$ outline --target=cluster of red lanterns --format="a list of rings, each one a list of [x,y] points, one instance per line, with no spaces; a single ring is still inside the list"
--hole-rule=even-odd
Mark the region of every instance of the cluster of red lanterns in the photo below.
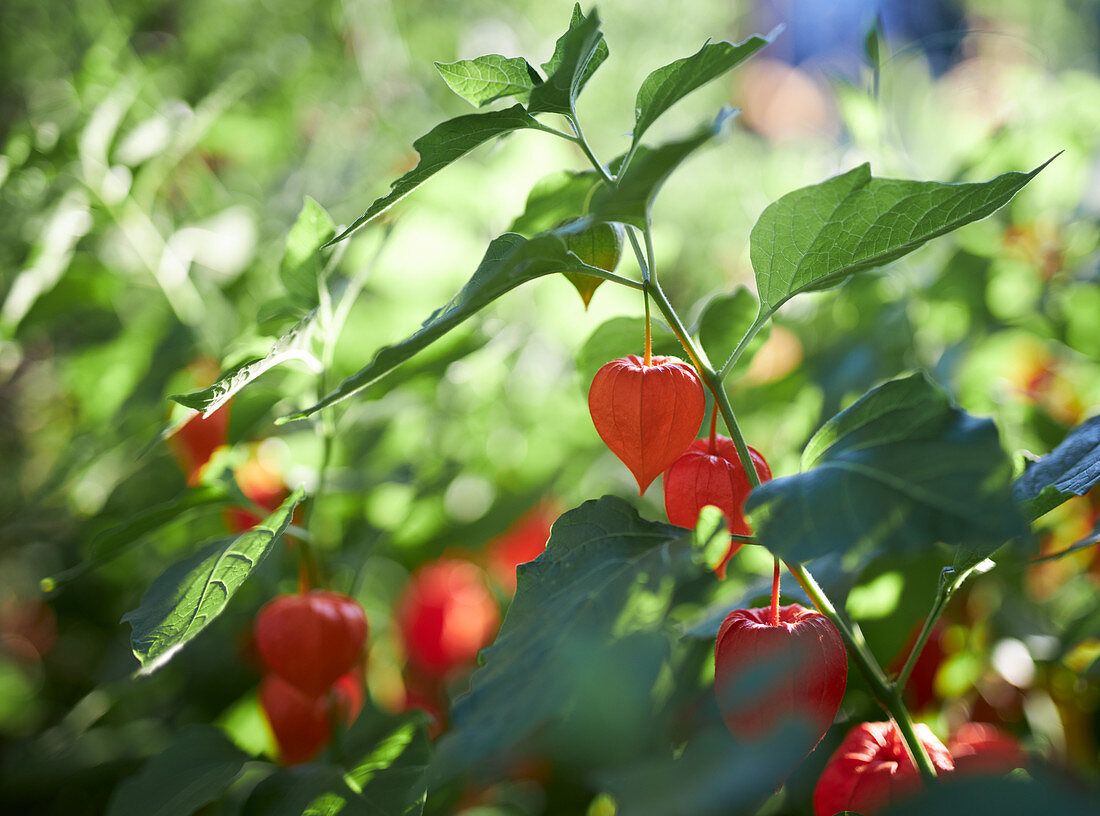
[[[260,685],[260,701],[278,745],[282,762],[289,765],[310,761],[328,744],[336,725],[349,726],[359,714],[364,702],[361,664],[369,630],[362,606],[348,596],[320,589],[302,593],[281,595],[266,604],[257,615],[254,627],[256,646],[268,671]]]

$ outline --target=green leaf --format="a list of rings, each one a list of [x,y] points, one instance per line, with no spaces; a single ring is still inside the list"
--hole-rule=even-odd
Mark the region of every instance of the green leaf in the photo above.
[[[289,332],[277,340],[265,357],[247,360],[226,371],[210,387],[185,394],[169,396],[172,400],[194,410],[202,411],[204,416],[208,416],[230,400],[238,391],[270,369],[289,361],[296,360],[306,363],[309,369],[320,371],[320,363],[309,350],[313,311]]]
[[[693,55],[673,62],[655,70],[644,80],[637,94],[635,105],[636,122],[633,134],[633,142],[637,144],[644,133],[654,121],[677,102],[698,88],[725,73],[771,42],[779,31],[774,31],[766,37],[755,35],[738,44],[728,42],[708,43]]]
[[[711,359],[723,359],[729,357],[755,321],[759,312],[759,305],[754,295],[745,286],[739,286],[731,293],[718,295],[708,302],[699,320],[698,336],[703,349]],[[747,368],[753,356],[765,342],[770,332],[770,328],[766,323],[750,342],[732,370],[742,372]]]
[[[590,196],[594,188],[601,183],[595,170],[583,171],[560,171],[541,178],[529,192],[523,213],[515,219],[508,230],[528,236],[549,230],[566,220],[583,215]]]
[[[582,269],[598,276],[607,276],[604,271],[586,265],[566,249],[563,239],[555,233],[547,233],[529,240],[513,233],[505,233],[491,243],[473,276],[446,306],[434,312],[415,333],[399,343],[381,348],[369,364],[348,378],[316,404],[281,421],[302,419],[329,405],[345,399],[371,384],[486,306],[500,296],[526,281],[564,270]]]
[[[751,813],[783,784],[784,777],[803,758],[809,729],[806,724],[790,721],[754,743],[739,743],[725,730],[709,730],[692,736],[682,751],[605,773],[600,781],[613,795],[619,806],[619,812],[633,816],[665,816],[669,814],[690,814],[694,816],[724,816],[728,814]],[[719,719],[718,711],[712,710],[713,719]]]
[[[139,675],[148,675],[167,663],[176,653],[195,637],[221,613],[237,590],[267,555],[289,524],[295,508],[304,496],[304,490],[299,488],[258,526],[234,539],[217,541],[172,566],[157,578],[143,597],[138,608],[124,615],[122,620],[132,625],[131,643],[133,652],[140,662]]]
[[[1082,496],[1100,482],[1100,416],[1095,416],[1073,429],[1050,454],[1029,465],[1013,486],[1014,497],[1030,519],[1036,519],[1074,496]]]
[[[1012,537],[1026,535],[1027,528],[1010,495],[1011,464],[1000,445],[996,429],[991,421],[978,419],[951,405],[946,394],[920,373],[881,385],[826,423],[811,440],[803,455],[803,473],[768,482],[753,491],[745,505],[757,526],[757,541],[783,558],[801,562],[831,552],[928,549],[937,542],[970,547],[987,555]]]
[[[521,129],[546,129],[519,104],[507,109],[459,116],[439,124],[428,133],[414,141],[413,146],[420,156],[418,164],[394,182],[389,193],[375,200],[361,216],[327,245],[331,245],[347,238],[350,234],[388,209],[436,173],[482,144],[496,137]]]
[[[342,769],[331,764],[311,763],[306,765],[281,769],[257,784],[249,796],[241,812],[243,816],[338,816],[378,816],[346,783]]]
[[[956,184],[872,178],[867,163],[821,184],[792,191],[767,207],[750,233],[750,254],[763,307],[770,313],[796,294],[831,288],[857,272],[889,263],[916,249],[928,241],[993,213],[1005,204],[1047,165],[1050,160],[1029,173],[1010,172],[983,183]]]
[[[530,91],[542,82],[537,73],[524,58],[508,58],[501,55],[494,54],[481,56],[471,60],[461,60],[450,63],[435,62],[435,66],[446,83],[456,94],[477,107],[481,107],[503,97],[514,96],[521,102],[526,102]]]
[[[435,785],[473,767],[483,768],[540,734],[554,744],[567,745],[571,761],[594,751],[604,764],[634,750],[650,732],[645,717],[652,704],[650,697],[668,645],[667,615],[677,583],[703,575],[706,568],[697,562],[689,533],[667,524],[643,520],[628,503],[607,495],[566,513],[555,522],[545,551],[537,560],[519,566],[517,592],[494,644],[482,652],[482,665],[471,677],[471,690],[452,705],[452,729],[437,742],[436,754],[429,768],[429,785]]]
[[[219,730],[209,726],[196,725],[183,728],[167,748],[152,757],[138,773],[123,780],[113,792],[107,808],[107,816],[186,816],[217,800],[238,774],[249,757],[232,744]]]
[[[602,220],[623,222],[644,228],[648,220],[654,197],[670,174],[692,153],[709,142],[721,133],[724,125],[737,111],[725,107],[713,121],[686,138],[665,143],[655,148],[639,151],[622,176],[618,179],[616,189],[602,188],[594,194],[589,214]]]
[[[576,369],[581,386],[586,394],[595,375],[601,367],[611,361],[632,354],[643,355],[645,322],[643,317],[616,317],[606,321],[594,330],[577,354]],[[683,357],[683,350],[672,331],[661,321],[654,319],[651,323],[653,354],[658,355]]]
[[[245,805],[244,816],[299,816],[304,813],[376,816],[421,816],[425,799],[422,778],[431,750],[423,715],[418,712],[395,715],[379,711],[368,699],[362,712],[350,729],[336,738],[344,766],[320,762],[300,767],[279,770],[257,785]]]
[[[307,196],[297,220],[287,237],[285,252],[280,265],[279,274],[291,302],[304,314],[316,306],[319,302],[318,281],[324,265],[318,250],[335,235],[335,225],[328,213],[313,199]]]
[[[531,113],[547,113],[572,114],[576,99],[595,71],[606,59],[609,53],[607,45],[599,28],[600,21],[595,9],[585,18],[578,3],[574,7],[569,28],[557,41],[553,56],[542,67],[548,78],[545,82],[531,91],[528,109]]]

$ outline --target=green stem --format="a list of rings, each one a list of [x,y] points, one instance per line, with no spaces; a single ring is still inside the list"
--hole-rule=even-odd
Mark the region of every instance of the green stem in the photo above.
[[[931,609],[917,638],[901,670],[894,681],[895,688],[901,693],[904,689],[913,669],[945,607],[950,594],[950,584],[945,574],[942,579]]]
[[[836,626],[854,661],[864,675],[876,696],[893,718],[917,768],[927,783],[936,779],[936,771],[923,745],[916,735],[912,720],[900,696],[898,689],[888,681],[883,671],[871,653],[858,627],[850,626],[802,564],[788,562],[787,567],[813,602],[816,608]]]
[[[616,182],[607,169],[595,156],[575,115],[570,113],[567,118],[574,132],[575,136],[571,138],[567,136],[565,137],[578,145],[586,157],[599,174],[605,183],[612,187],[616,187]]]
[[[731,355],[718,371],[718,379],[723,381],[750,343],[769,320],[772,313],[768,313],[759,315],[738,344]]]

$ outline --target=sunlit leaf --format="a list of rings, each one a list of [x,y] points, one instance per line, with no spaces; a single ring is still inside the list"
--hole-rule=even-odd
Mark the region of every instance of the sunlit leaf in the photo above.
[[[382,213],[436,173],[482,144],[496,137],[521,129],[543,129],[542,125],[519,104],[503,110],[463,115],[446,121],[438,125],[425,135],[414,141],[413,146],[420,157],[417,166],[393,182],[389,193],[375,200],[360,217],[329,243],[335,243],[344,239],[357,229]]]
[[[569,29],[557,41],[553,56],[542,67],[547,76],[546,82],[531,90],[528,108],[531,113],[550,113],[571,114],[576,99],[595,71],[606,59],[609,53],[607,44],[599,28],[600,22],[597,12],[593,9],[587,17],[581,12],[580,5],[575,4]]]
[[[435,66],[446,83],[456,94],[477,107],[481,107],[503,97],[512,96],[525,103],[530,92],[542,80],[524,58],[510,58],[495,54],[479,56],[474,59],[445,63],[436,62]]]
[[[993,213],[1005,204],[1047,165],[1050,160],[1029,173],[1010,172],[984,183],[956,184],[872,178],[867,163],[822,183],[788,193],[766,208],[750,233],[750,253],[762,306],[771,312],[798,293],[831,288],[857,272],[886,264],[916,249],[928,241]]]
[[[132,625],[131,643],[133,652],[142,665],[137,674],[150,674],[165,664],[219,615],[242,584],[266,557],[289,524],[295,508],[304,496],[304,490],[299,488],[258,526],[229,541],[217,541],[172,566],[157,578],[142,598],[139,607],[123,616],[122,620]]]
[[[588,201],[594,188],[600,182],[595,170],[583,171],[560,171],[541,178],[529,192],[523,213],[515,219],[508,230],[528,236],[551,229],[565,220],[583,215]]]
[[[138,773],[126,779],[114,790],[107,808],[107,816],[188,816],[219,798],[250,758],[228,740],[221,731],[209,726],[188,726],[181,730],[166,748],[152,757]]]
[[[1029,518],[1035,519],[1073,497],[1084,495],[1100,481],[1100,416],[1095,416],[1073,429],[1053,451],[1030,465],[1014,484],[1013,495]]]
[[[490,244],[478,268],[471,278],[447,305],[433,313],[415,333],[399,343],[381,348],[368,365],[346,379],[319,402],[286,419],[304,418],[363,389],[473,315],[500,296],[523,283],[545,275],[572,269],[582,269],[598,276],[606,274],[601,270],[585,265],[574,255],[568,252],[561,237],[552,233],[541,235],[529,240],[513,233],[505,233]]]
[[[286,248],[279,270],[280,277],[291,302],[303,313],[315,307],[319,301],[318,282],[323,266],[319,250],[335,234],[335,225],[328,213],[314,200],[307,196],[297,220],[287,237]]]
[[[304,814],[339,814],[346,816],[421,816],[425,799],[422,778],[430,753],[430,744],[422,713],[388,714],[376,708],[368,698],[362,712],[349,730],[338,737],[339,750],[330,752],[340,758],[341,765],[320,761],[302,767],[281,769],[258,784],[247,801],[243,812],[245,816],[300,816]]]
[[[688,533],[671,525],[643,520],[625,501],[603,496],[566,513],[555,522],[545,552],[534,561],[519,566],[517,592],[495,643],[482,653],[482,666],[473,673],[471,690],[453,704],[451,730],[441,738],[428,773],[432,785],[503,756],[546,729],[577,748],[573,756],[585,750],[607,751],[602,762],[631,751],[648,733],[648,724],[635,706],[646,708],[666,647],[666,618],[677,583],[701,575],[707,568],[699,563]]]
[[[802,561],[832,552],[864,551],[869,549],[922,550],[939,542],[966,546],[987,555],[1011,538],[1027,534],[1026,525],[1010,495],[1011,464],[1001,447],[992,421],[978,419],[951,405],[947,395],[920,373],[879,386],[825,424],[811,440],[803,455],[803,473],[767,482],[752,492],[745,506],[753,514],[758,542],[786,559]]]
[[[247,360],[226,371],[211,385],[204,389],[180,395],[170,395],[171,399],[189,408],[203,412],[207,417],[227,402],[241,389],[267,371],[283,363],[296,360],[304,363],[313,370],[319,370],[320,363],[310,351],[310,339],[312,327],[312,312],[285,335],[279,338],[265,357]]]
[[[727,72],[773,40],[778,31],[765,37],[755,35],[738,44],[728,42],[708,43],[693,55],[677,60],[651,72],[643,82],[636,97],[635,108],[636,122],[632,139],[636,144],[651,124],[678,101],[700,87]]]
[[[594,194],[590,210],[592,215],[603,220],[627,223],[641,228],[645,226],[656,194],[672,172],[692,153],[712,140],[722,132],[724,125],[737,111],[726,107],[718,115],[715,120],[684,139],[671,141],[652,149],[640,150],[617,183],[616,188],[602,188]]]

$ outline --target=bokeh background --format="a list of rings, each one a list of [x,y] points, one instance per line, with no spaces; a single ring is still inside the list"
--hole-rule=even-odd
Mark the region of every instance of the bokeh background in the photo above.
[[[219,372],[273,344],[260,308],[280,292],[277,270],[287,234],[308,194],[346,225],[417,160],[411,142],[443,119],[473,111],[441,81],[432,63],[492,53],[546,61],[572,10],[570,2],[221,0],[42,2],[5,0],[0,11],[0,797],[10,813],[103,813],[113,788],[188,722],[215,722],[250,751],[272,744],[254,700],[258,673],[246,633],[260,603],[295,583],[292,555],[273,555],[213,628],[159,675],[136,682],[123,616],[166,566],[226,529],[222,507],[200,507],[150,534],[104,548],[102,533],[181,493],[190,474],[160,434],[187,414],[167,396],[209,384]],[[747,235],[762,208],[782,194],[870,160],[875,175],[949,181],[982,180],[1059,156],[1006,210],[836,291],[806,297],[783,308],[765,346],[729,385],[747,437],[779,474],[796,472],[802,445],[822,422],[882,379],[924,367],[969,411],[996,419],[1007,451],[1043,454],[1100,405],[1100,97],[1099,2],[1014,0],[774,0],[684,3],[607,0],[597,6],[612,55],[582,95],[577,113],[597,154],[607,160],[627,148],[636,88],[650,71],[715,39],[736,41],[786,25],[776,41],[739,69],[690,96],[649,132],[650,143],[684,133],[727,104],[742,109],[728,138],[693,157],[665,186],[654,212],[657,265],[669,297],[690,320],[712,296],[752,282]],[[423,693],[393,615],[412,572],[442,556],[480,564],[496,605],[507,607],[511,563],[492,554],[525,529],[536,553],[554,514],[603,493],[635,494],[629,475],[595,437],[583,395],[599,360],[595,331],[640,331],[640,298],[605,284],[586,311],[566,280],[555,277],[521,287],[336,414],[337,445],[308,525],[334,585],[364,603],[373,630],[367,685],[380,706],[398,711],[419,695],[435,706],[463,682],[461,672]],[[948,612],[919,711],[942,733],[971,715],[1004,725],[1035,751],[1088,777],[1098,774],[1100,563],[1087,547],[1074,556],[984,577]],[[560,168],[584,169],[581,152],[539,132],[518,133],[449,167],[349,243],[337,275],[364,285],[334,351],[329,385],[364,365],[377,347],[409,334],[468,279],[489,240],[509,228],[537,179]],[[225,440],[200,478],[232,476],[252,499],[318,483],[323,441],[312,423],[272,424],[275,418],[311,403],[323,386],[316,372],[294,362],[268,372],[234,399]],[[886,664],[928,608],[939,564],[874,563],[846,600]],[[522,784],[503,813],[582,812],[598,791],[550,772]],[[1042,522],[1044,552],[1063,550],[1095,529],[1100,499],[1073,500]],[[730,593],[770,570],[770,557],[745,549]],[[636,502],[650,518],[664,517],[659,486]],[[781,812],[806,812],[797,781]],[[627,252],[619,272],[637,272]]]

